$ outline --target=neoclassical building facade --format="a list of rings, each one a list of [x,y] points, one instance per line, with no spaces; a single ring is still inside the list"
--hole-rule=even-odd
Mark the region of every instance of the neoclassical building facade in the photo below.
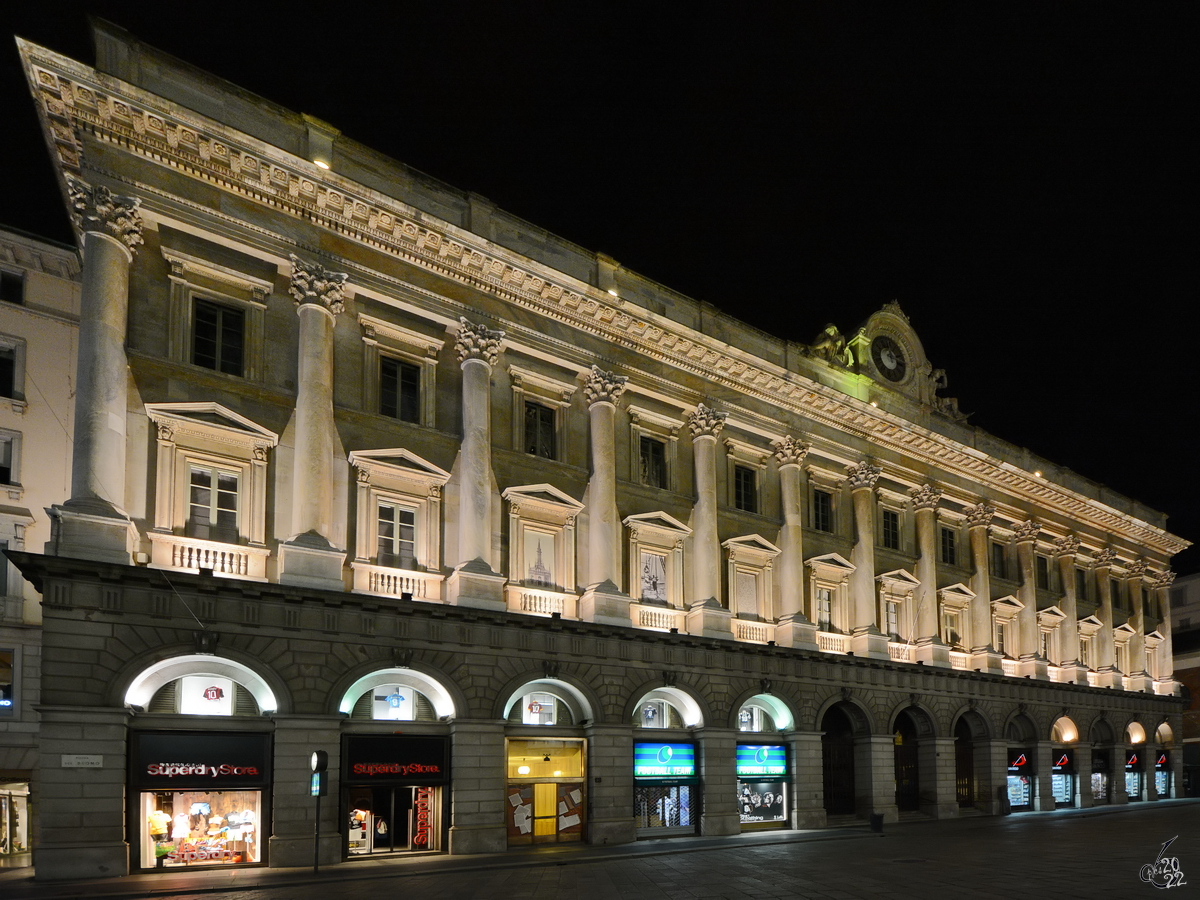
[[[20,52],[83,257],[70,490],[49,507],[50,539],[9,555],[42,598],[39,744],[32,782],[36,874],[50,879],[196,865],[304,865],[313,858],[312,752],[326,753],[320,851],[326,863],[415,850],[479,853],[527,843],[818,827],[854,816],[960,816],[1172,797],[1180,716],[1165,607],[1170,557],[1189,544],[1165,530],[1165,516],[966,424],[901,308],[889,303],[851,333],[831,325],[808,346],[773,338],[347,139],[329,124],[273,106],[98,23],[94,68],[23,41]]]

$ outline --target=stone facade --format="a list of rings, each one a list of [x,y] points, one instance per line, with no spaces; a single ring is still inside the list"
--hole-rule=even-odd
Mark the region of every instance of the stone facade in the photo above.
[[[307,795],[309,751],[330,754],[321,855],[329,863],[370,850],[344,823],[364,808],[366,781],[404,766],[351,761],[395,720],[449,754],[435,781],[386,781],[391,798],[432,796],[436,848],[463,854],[552,839],[613,843],[672,833],[734,834],[746,826],[815,827],[837,816],[1000,812],[1013,770],[1028,809],[1123,800],[1118,765],[1131,749],[1169,750],[1181,717],[1164,608],[1171,556],[1186,546],[1155,512],[966,424],[902,310],[890,303],[847,338],[832,324],[808,346],[772,339],[507,214],[351,143],[322,123],[261,103],[98,24],[96,69],[27,43],[19,47],[83,248],[79,383],[69,489],[48,500],[53,530],[43,551],[9,554],[43,599],[37,877],[60,879],[154,867],[156,854],[214,852],[217,861],[301,865],[311,860],[315,806]],[[220,734],[236,750],[268,736],[271,760],[251,765],[259,834],[230,850],[232,838],[170,838],[145,823],[185,794],[150,786],[162,766],[196,768],[188,759],[147,765],[139,749],[200,731]],[[200,714],[184,691],[195,676],[225,716]],[[1154,799],[1156,782],[1145,768],[1136,797]],[[1093,759],[1105,759],[1106,782],[1090,779]],[[633,769],[655,747],[659,766]]]

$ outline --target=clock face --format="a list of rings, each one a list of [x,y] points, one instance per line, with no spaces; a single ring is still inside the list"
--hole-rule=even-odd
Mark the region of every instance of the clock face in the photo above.
[[[893,382],[899,382],[903,380],[906,374],[907,366],[903,350],[893,338],[883,335],[875,338],[871,345],[871,356],[877,370],[883,374],[885,378]]]

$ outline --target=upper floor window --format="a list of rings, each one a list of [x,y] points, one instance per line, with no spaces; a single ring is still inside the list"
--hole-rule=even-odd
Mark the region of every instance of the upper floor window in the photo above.
[[[15,704],[14,690],[15,678],[15,652],[11,649],[0,648],[0,717],[13,715]]]
[[[245,334],[245,316],[242,310],[197,298],[193,306],[192,361],[194,365],[240,377],[244,372]]]
[[[379,408],[380,414],[412,423],[420,423],[421,379],[421,366],[388,356],[383,356],[380,360]]]
[[[963,611],[957,608],[944,607],[942,611],[942,640],[950,647],[957,650],[965,649],[965,644],[962,627]]]
[[[734,465],[734,504],[737,509],[754,513],[758,512],[757,472],[748,466]]]
[[[1077,600],[1084,601],[1088,600],[1087,581],[1087,574],[1085,570],[1077,567],[1074,572]]]
[[[899,550],[901,545],[900,540],[900,514],[897,510],[883,509],[881,518],[882,546],[887,549],[894,550]]]
[[[238,516],[239,500],[239,472],[205,465],[192,465],[190,469],[188,530],[189,536],[228,543],[237,543],[239,538]]]
[[[9,436],[0,435],[0,484],[14,484],[14,462],[15,456],[14,447],[15,439]]]
[[[524,450],[528,454],[548,459],[556,459],[556,418],[555,409],[526,399],[524,406]]]
[[[999,542],[993,541],[990,546],[990,575],[997,578],[1007,578],[1006,551],[1005,545]]]
[[[1123,607],[1123,602],[1121,588],[1121,582],[1116,579],[1110,579],[1110,588],[1112,604],[1117,607]]]
[[[377,506],[377,565],[409,569],[414,569],[416,558],[416,529],[417,510],[412,507],[390,502],[379,502]]]
[[[667,458],[665,441],[643,435],[639,439],[639,450],[640,482],[645,485],[658,488],[664,488],[668,487],[667,476]]]
[[[16,365],[15,354],[12,349],[0,347],[0,396],[10,398],[14,396],[15,386],[15,371]]]
[[[25,395],[24,390],[26,359],[26,341],[22,338],[0,334],[0,397],[8,398],[13,401],[13,409],[17,412],[23,412]]]
[[[946,527],[940,528],[940,560],[942,564],[952,566],[957,565],[957,556],[956,535],[954,529]]]
[[[1035,568],[1036,588],[1044,590],[1050,590],[1050,567],[1048,558],[1041,555],[1035,555]]]
[[[23,303],[24,297],[24,278],[19,274],[4,271],[0,271],[0,301],[17,304]]]
[[[814,489],[813,494],[813,528],[818,531],[833,532],[833,495],[825,490]]]

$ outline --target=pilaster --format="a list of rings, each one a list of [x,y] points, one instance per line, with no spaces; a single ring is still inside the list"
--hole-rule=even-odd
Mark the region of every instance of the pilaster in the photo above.
[[[617,503],[615,449],[615,411],[628,379],[593,366],[584,386],[584,395],[589,407],[592,472],[588,486],[589,546],[587,587],[580,601],[580,618],[588,621],[619,625],[630,625],[629,596],[621,590],[620,540],[621,526]]]
[[[1072,534],[1055,540],[1056,554],[1063,594],[1059,606],[1065,616],[1059,626],[1061,662],[1064,680],[1087,686],[1087,668],[1080,663],[1080,647],[1078,621],[1078,603],[1075,574],[1075,558],[1080,546],[1079,539]]]
[[[803,732],[797,731],[788,733],[783,737],[788,746],[792,765],[792,827],[798,829],[813,829],[824,828],[827,823],[827,814],[824,807],[821,732]]]
[[[952,737],[927,737],[918,740],[918,756],[921,778],[921,809],[939,819],[959,817],[959,809],[957,801],[956,762],[956,740]],[[927,774],[932,774],[932,785],[927,786]]]
[[[994,649],[992,644],[993,636],[989,558],[989,527],[996,510],[982,502],[967,510],[966,518],[972,563],[972,574],[968,585],[975,595],[971,602],[969,615],[971,642],[971,668],[990,674],[1003,674],[1001,654]]]
[[[882,815],[884,823],[892,823],[898,821],[898,810],[895,800],[896,787],[895,770],[895,751],[894,740],[891,735],[873,735],[855,740],[855,770],[864,774],[856,776],[857,783],[856,792],[864,787],[867,792],[865,796],[860,795],[856,800],[857,813],[861,816],[873,813]]]
[[[730,729],[719,729],[706,727],[695,732],[699,747],[701,760],[700,769],[704,785],[703,809],[700,821],[700,833],[705,836],[716,836],[740,833],[740,816],[737,804],[736,747],[737,732]]]
[[[779,534],[780,553],[778,562],[781,616],[775,627],[775,641],[780,646],[812,650],[816,650],[816,626],[804,614],[803,520],[801,474],[801,465],[809,450],[807,445],[790,436],[774,442],[774,453],[779,466],[782,511],[784,522]]]
[[[311,866],[313,862],[316,802],[310,793],[311,755],[314,750],[324,750],[330,755],[327,773],[328,797],[322,797],[319,850],[320,864],[330,865],[341,861],[344,838],[337,799],[340,795],[340,738],[342,717],[338,716],[308,716],[275,714],[274,761],[272,795],[272,832],[269,842],[268,862],[272,868]]]
[[[1017,674],[1021,676],[1029,676],[1036,680],[1048,680],[1048,661],[1040,654],[1037,617],[1036,579],[1034,569],[1034,548],[1041,526],[1031,519],[1016,526],[1015,532],[1020,580],[1017,597],[1023,606],[1016,616],[1018,635],[1019,660]]]
[[[856,568],[850,575],[851,625],[851,651],[857,655],[878,659],[889,659],[887,637],[879,631],[875,611],[874,516],[874,487],[881,473],[880,467],[863,462],[846,467],[847,477],[852,493],[856,542],[852,551],[851,561]]]
[[[711,606],[710,600],[722,608],[720,585],[720,548],[718,538],[716,466],[717,437],[724,426],[726,415],[701,403],[689,418],[688,423],[693,436],[693,447],[696,487],[696,501],[693,513],[692,559],[694,595],[688,606]]]
[[[588,740],[588,768],[589,816],[587,832],[589,844],[596,845],[629,843],[636,840],[636,826],[633,807],[634,783],[630,761],[633,756],[633,730],[631,726],[593,726],[586,727],[585,734]]]
[[[505,851],[507,844],[504,807],[507,764],[503,723],[456,720],[451,726],[453,788],[449,837],[450,854],[498,853]]]

